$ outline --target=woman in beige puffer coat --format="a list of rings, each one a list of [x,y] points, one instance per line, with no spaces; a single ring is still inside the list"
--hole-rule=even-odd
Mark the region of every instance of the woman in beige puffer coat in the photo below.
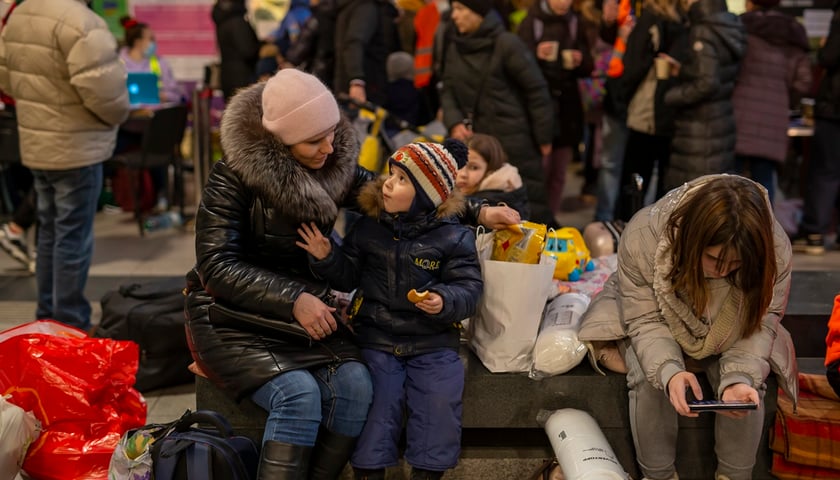
[[[697,416],[687,408],[690,395],[702,400],[702,393],[695,373],[705,372],[718,398],[724,401],[748,401],[759,405],[755,411],[718,413],[715,422],[718,479],[750,479],[763,429],[765,380],[772,370],[792,399],[797,395],[796,359],[790,335],[780,324],[788,300],[791,266],[791,248],[788,238],[772,214],[766,191],[753,181],[734,175],[703,176],[674,190],[654,204],[638,212],[624,230],[619,245],[618,268],[585,314],[579,338],[587,342],[617,340],[628,369],[627,377],[630,390],[630,417],[638,463],[646,479],[674,479],[678,416]]]

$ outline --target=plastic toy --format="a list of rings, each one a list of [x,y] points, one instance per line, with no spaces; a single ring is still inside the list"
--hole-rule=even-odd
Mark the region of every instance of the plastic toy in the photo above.
[[[567,227],[557,230],[550,230],[546,237],[545,254],[556,258],[554,278],[559,280],[578,281],[584,271],[593,271],[595,266],[591,259],[590,254],[579,231],[575,228]]]

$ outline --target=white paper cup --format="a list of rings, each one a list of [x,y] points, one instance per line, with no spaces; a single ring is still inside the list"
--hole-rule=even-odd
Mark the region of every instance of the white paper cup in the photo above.
[[[575,68],[574,59],[574,50],[570,49],[565,49],[561,51],[563,66],[564,69],[570,70]]]
[[[559,42],[555,41],[550,42],[544,42],[549,45],[549,51],[545,58],[546,61],[552,62],[558,60],[559,50]]]
[[[660,80],[667,80],[670,76],[671,65],[667,58],[660,57],[656,57],[654,60],[655,66],[656,78]]]

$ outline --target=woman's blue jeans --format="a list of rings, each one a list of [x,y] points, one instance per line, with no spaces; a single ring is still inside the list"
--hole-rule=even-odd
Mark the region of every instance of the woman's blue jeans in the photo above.
[[[371,380],[366,366],[359,362],[351,361],[343,363],[333,370],[330,366],[316,368],[295,370],[278,375],[257,390],[252,396],[252,401],[269,412],[262,443],[270,440],[305,446],[314,446],[321,425],[331,432],[356,438],[362,431],[373,396]]]

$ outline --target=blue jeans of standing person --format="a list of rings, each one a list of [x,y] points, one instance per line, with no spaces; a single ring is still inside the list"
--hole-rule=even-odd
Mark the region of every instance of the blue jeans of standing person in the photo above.
[[[456,351],[447,349],[429,353],[405,357],[398,357],[389,352],[367,349],[362,349],[362,355],[370,370],[375,394],[366,425],[359,439],[351,461],[352,467],[368,470],[375,470],[397,465],[399,457],[398,444],[404,420],[404,411],[407,406],[405,461],[414,468],[433,471],[443,471],[456,467],[460,453],[462,402],[464,383],[464,366]]]
[[[331,432],[350,437],[357,437],[363,429],[373,395],[370,376],[366,367],[360,362],[348,361],[335,368],[324,366],[309,370],[303,369],[289,371],[278,375],[257,390],[252,396],[252,401],[269,412],[262,443],[270,440],[302,446],[314,446],[321,425]]]
[[[102,164],[66,170],[32,170],[37,198],[37,208],[39,225],[37,247],[36,279],[38,288],[38,301],[36,315],[38,319],[50,318],[84,330],[90,329],[91,307],[84,294],[93,252],[93,222],[102,185]]]
[[[598,174],[597,185],[597,203],[595,215],[595,221],[613,221],[616,202],[619,195],[623,161],[628,133],[626,122],[605,112],[603,117],[602,132],[602,141],[601,164]]]

